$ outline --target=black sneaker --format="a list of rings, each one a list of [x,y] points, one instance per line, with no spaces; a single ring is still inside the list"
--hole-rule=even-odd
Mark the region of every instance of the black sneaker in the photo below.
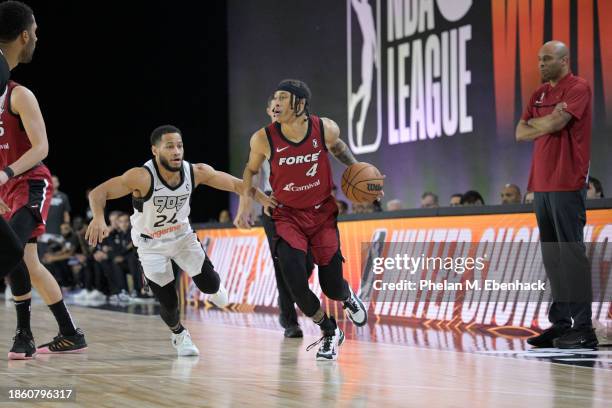
[[[294,325],[287,327],[284,332],[284,337],[289,338],[301,338],[303,337],[303,333],[301,329],[298,325]]]
[[[87,349],[87,345],[83,331],[77,327],[77,334],[70,336],[64,336],[60,334],[54,338],[51,342],[42,345],[38,347],[37,352],[43,354],[66,353],[81,353]]]
[[[36,354],[36,349],[34,341],[32,334],[25,331],[21,329],[17,329],[15,336],[13,339],[14,342],[12,347],[8,354],[8,360],[28,360],[33,358]]]
[[[583,328],[581,329],[572,329],[568,331],[562,336],[554,340],[555,347],[562,349],[597,348],[598,342],[594,328]]]
[[[550,348],[555,347],[553,343],[555,339],[556,339],[564,335],[564,334],[571,329],[569,327],[557,326],[554,325],[549,328],[543,331],[540,335],[532,337],[527,339],[527,343],[535,347],[544,348]]]

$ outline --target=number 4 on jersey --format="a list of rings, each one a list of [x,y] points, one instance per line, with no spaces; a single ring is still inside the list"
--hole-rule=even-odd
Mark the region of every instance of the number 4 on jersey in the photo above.
[[[317,171],[318,163],[314,163],[313,165],[306,173],[307,176],[313,177],[316,175]]]

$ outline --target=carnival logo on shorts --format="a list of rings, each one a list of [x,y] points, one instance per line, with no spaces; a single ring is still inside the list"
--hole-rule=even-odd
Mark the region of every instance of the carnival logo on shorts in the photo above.
[[[467,52],[472,33],[472,25],[459,23],[472,8],[473,0],[395,0],[391,1],[371,0],[347,0],[347,74],[348,132],[349,146],[356,155],[375,152],[379,149],[384,133],[389,145],[413,142],[425,142],[444,136],[473,132],[472,118],[468,111],[468,87],[471,83],[471,72],[468,68]],[[435,4],[441,17],[446,21],[444,31],[436,26]],[[386,127],[382,122],[386,115]]]
[[[306,191],[318,186],[321,184],[320,179],[316,180],[318,181],[301,186],[295,186],[295,182],[288,183],[283,189],[284,191],[297,192]]]

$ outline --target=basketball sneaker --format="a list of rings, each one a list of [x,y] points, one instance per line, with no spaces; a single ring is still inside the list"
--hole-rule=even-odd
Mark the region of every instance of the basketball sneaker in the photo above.
[[[321,344],[317,353],[316,358],[317,361],[332,361],[337,360],[338,356],[338,349],[342,344],[345,337],[343,332],[337,325],[333,317],[330,317],[330,320],[333,320],[336,327],[333,334],[328,335],[324,334],[321,338],[307,347],[307,351],[309,351],[314,347],[319,344]]]
[[[178,356],[199,356],[199,351],[193,342],[191,338],[190,334],[186,328],[181,333],[177,334],[172,333],[172,345],[177,351]]]
[[[14,342],[12,347],[8,354],[8,360],[28,360],[33,358],[36,354],[36,349],[34,341],[32,334],[25,331],[21,329],[17,329],[15,336],[13,339]]]
[[[52,341],[39,346],[37,352],[42,354],[79,353],[83,352],[87,349],[87,345],[83,331],[79,328],[76,329],[76,334],[69,336],[65,336],[59,333]]]
[[[354,293],[352,289],[349,284],[350,297],[347,300],[343,302],[343,308],[347,317],[358,327],[364,326],[367,322],[367,311],[364,306],[361,300]]]
[[[228,305],[229,301],[228,297],[228,293],[226,289],[223,285],[224,284],[220,284],[218,291],[214,294],[210,295],[209,300],[211,302],[215,305],[220,308],[223,308]]]

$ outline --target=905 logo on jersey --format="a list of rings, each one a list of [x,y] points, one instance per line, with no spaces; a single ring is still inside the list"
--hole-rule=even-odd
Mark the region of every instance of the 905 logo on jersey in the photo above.
[[[176,209],[177,213],[183,207],[189,198],[189,194],[184,195],[176,197],[177,196],[158,196],[154,197],[153,203],[157,208],[156,212],[160,213],[165,210],[169,210]]]

